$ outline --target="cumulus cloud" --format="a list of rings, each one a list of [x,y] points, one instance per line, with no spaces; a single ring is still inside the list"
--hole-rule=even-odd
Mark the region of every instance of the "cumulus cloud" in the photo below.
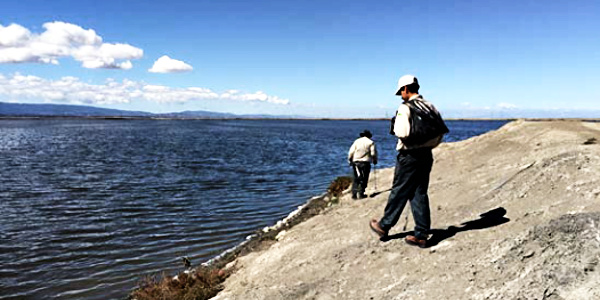
[[[140,59],[143,55],[143,50],[127,44],[117,43],[118,44],[104,43],[102,38],[93,29],[86,29],[74,24],[56,21],[43,24],[44,32],[38,34],[30,32],[27,28],[17,24],[11,24],[7,26],[0,25],[0,63],[32,63],[59,64],[59,58],[70,57],[80,62],[84,68],[132,69],[131,59]]]
[[[0,47],[7,47],[24,45],[30,39],[31,35],[30,31],[23,27],[16,24],[12,24],[4,28],[1,24],[0,27]]]
[[[57,80],[50,80],[35,76],[16,74],[7,76],[0,74],[0,95],[8,101],[42,100],[48,102],[57,102],[79,104],[105,104],[128,103],[133,100],[151,101],[161,103],[185,103],[191,101],[212,100],[226,100],[260,102],[285,105],[289,104],[289,100],[269,95],[261,91],[246,94],[236,90],[231,90],[220,93],[201,87],[176,88],[159,85],[152,85],[141,82],[129,80],[117,81],[109,79],[103,84],[92,84],[84,82],[75,77],[63,77]]]
[[[166,55],[164,55],[155,61],[152,67],[147,71],[154,73],[168,73],[183,72],[187,72],[193,70],[192,66],[184,62],[179,60],[173,59]]]

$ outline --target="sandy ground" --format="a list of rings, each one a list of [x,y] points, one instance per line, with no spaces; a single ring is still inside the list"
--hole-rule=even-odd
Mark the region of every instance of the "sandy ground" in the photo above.
[[[600,124],[569,121],[536,122],[514,121],[497,130],[465,141],[443,144],[434,150],[435,162],[431,176],[430,199],[432,218],[431,247],[424,249],[407,245],[402,238],[413,229],[412,217],[408,218],[408,229],[403,232],[408,206],[400,221],[391,232],[391,240],[381,241],[369,230],[368,221],[373,217],[382,217],[393,175],[393,169],[376,170],[367,193],[380,193],[372,198],[355,201],[346,194],[339,203],[288,231],[268,249],[238,258],[236,262],[237,271],[225,281],[225,289],[213,299],[553,299],[600,299],[600,270],[597,266],[600,255],[600,145],[588,140],[596,138],[600,144]]]

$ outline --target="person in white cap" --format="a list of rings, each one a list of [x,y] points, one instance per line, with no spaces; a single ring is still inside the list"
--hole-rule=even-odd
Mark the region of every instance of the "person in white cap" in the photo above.
[[[378,222],[375,218],[370,221],[370,227],[383,241],[387,236],[389,231],[398,221],[407,201],[411,202],[412,215],[415,222],[414,235],[408,235],[404,240],[409,244],[423,248],[427,246],[428,233],[431,224],[428,192],[429,178],[433,162],[432,149],[442,141],[443,133],[415,144],[408,144],[411,128],[410,117],[411,111],[410,105],[416,105],[422,108],[430,114],[438,116],[443,125],[443,121],[439,113],[432,104],[424,100],[418,92],[420,87],[417,78],[412,75],[404,75],[399,80],[396,95],[401,96],[404,101],[399,107],[395,117],[393,132],[399,139],[396,148],[398,152],[392,188],[384,211],[384,215]]]
[[[369,130],[365,130],[359,134],[360,137],[353,143],[348,153],[348,163],[352,166],[353,170],[352,199],[359,199],[366,198],[365,192],[368,182],[371,167],[370,165],[372,162],[375,166],[377,163],[377,153],[374,141],[370,139],[373,137]]]

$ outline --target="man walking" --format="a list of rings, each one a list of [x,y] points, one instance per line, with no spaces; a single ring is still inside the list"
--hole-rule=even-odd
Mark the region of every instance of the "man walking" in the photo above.
[[[415,141],[416,128],[411,129],[411,125],[414,126],[419,124],[411,124],[411,112],[416,115],[415,106],[431,115],[437,117],[443,125],[443,120],[433,105],[423,99],[418,93],[419,85],[417,78],[411,75],[404,75],[399,80],[396,95],[401,96],[404,101],[398,108],[393,127],[393,132],[399,139],[396,148],[398,152],[392,188],[384,211],[384,215],[378,222],[375,218],[370,221],[370,228],[382,238],[386,237],[389,231],[398,221],[407,201],[411,202],[412,215],[415,222],[414,235],[407,236],[405,240],[408,244],[418,246],[422,248],[426,247],[431,222],[428,193],[429,178],[433,162],[432,149],[438,145],[447,129],[444,124],[445,131],[430,138],[423,139],[416,138],[419,142],[415,144],[408,141]]]
[[[370,131],[366,130],[359,134],[361,136],[351,145],[348,155],[348,163],[352,166],[354,178],[352,186],[352,199],[358,199],[366,198],[365,192],[368,182],[370,170],[370,163],[377,164],[377,154],[375,144],[371,139],[372,135]]]

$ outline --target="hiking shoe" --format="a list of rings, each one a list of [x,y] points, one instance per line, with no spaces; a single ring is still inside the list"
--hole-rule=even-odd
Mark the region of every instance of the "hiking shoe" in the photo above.
[[[376,233],[379,236],[380,240],[387,237],[388,233],[388,232],[384,230],[380,227],[379,223],[376,219],[372,219],[369,224],[372,231]]]
[[[357,195],[355,194],[353,194],[351,198],[355,200],[357,199]]]
[[[405,239],[405,242],[410,245],[417,246],[421,248],[426,248],[427,244],[427,240],[425,239],[419,239],[416,237],[412,235],[408,235]]]

